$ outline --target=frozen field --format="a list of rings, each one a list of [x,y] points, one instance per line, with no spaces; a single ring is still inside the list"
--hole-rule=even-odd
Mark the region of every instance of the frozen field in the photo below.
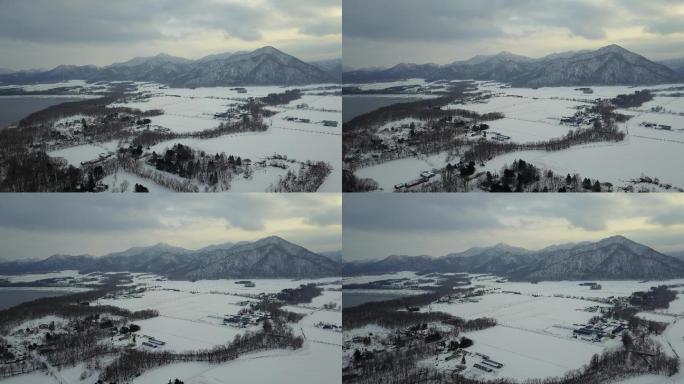
[[[135,108],[143,111],[162,110],[162,115],[150,117],[152,129],[166,130],[177,133],[191,133],[215,128],[223,121],[214,117],[215,113],[223,113],[237,105],[246,103],[249,98],[256,98],[295,89],[302,89],[302,97],[284,105],[265,107],[277,113],[263,120],[269,127],[267,131],[224,135],[216,138],[206,139],[182,139],[159,143],[151,149],[158,153],[179,143],[210,153],[223,153],[257,161],[276,154],[301,162],[312,161],[324,161],[330,164],[333,170],[321,187],[319,191],[336,192],[341,190],[341,149],[342,97],[332,93],[341,91],[338,84],[321,84],[299,87],[285,87],[271,86],[245,87],[246,92],[239,92],[237,88],[221,87],[188,89],[182,88],[170,88],[152,83],[133,83],[145,97],[131,99],[110,106]],[[100,154],[113,153],[120,147],[128,143],[111,142],[81,145],[50,151],[50,156],[63,158],[70,164],[78,167],[83,162],[99,159]],[[256,167],[252,179],[234,179],[234,190],[240,192],[264,192],[288,172],[277,169],[261,169]],[[84,91],[94,91],[98,85],[86,84],[80,81],[74,81],[61,84],[48,84],[24,86],[25,90],[46,90],[63,86],[79,87]],[[119,185],[110,176],[104,183],[111,183],[109,191],[120,191]],[[130,185],[141,182],[131,175],[123,175],[122,180],[128,180]],[[148,180],[144,184],[152,192],[160,190],[152,185],[152,181]],[[337,127],[325,126],[324,121],[337,121]],[[292,170],[296,172],[300,168],[296,164]],[[290,121],[285,118],[295,118],[299,121]]]
[[[627,296],[636,291],[644,291],[655,285],[684,283],[683,279],[663,281],[595,281],[602,286],[602,290],[592,290],[587,286],[580,286],[581,281],[542,282],[535,284],[520,282],[496,283],[497,277],[489,275],[472,275],[472,287],[489,292],[466,300],[453,300],[449,302],[436,302],[422,308],[420,312],[433,311],[444,312],[467,319],[489,317],[497,320],[497,325],[491,328],[464,334],[474,341],[474,345],[467,348],[465,376],[484,379],[509,378],[520,380],[558,376],[587,364],[593,355],[607,349],[616,348],[620,345],[620,340],[607,338],[600,342],[572,337],[574,328],[579,324],[586,324],[591,318],[600,314],[596,307],[609,306],[595,301],[613,296]],[[684,297],[681,293],[668,309],[638,313],[641,318],[667,323],[668,327],[662,335],[657,337],[666,354],[684,356]],[[355,336],[377,335],[386,336],[391,331],[373,324],[361,328],[345,331],[345,343],[351,343]],[[411,278],[416,275],[412,272],[402,272],[393,274],[357,276],[345,279],[345,283],[353,282],[364,283],[392,278]],[[673,377],[647,376],[630,379],[623,383],[641,384],[684,382],[684,376],[680,373]],[[442,354],[437,358],[424,359],[421,364],[451,371],[460,362],[460,358],[448,361],[444,358],[450,354]],[[486,373],[472,366],[482,358],[477,353],[489,356],[492,360],[505,364],[502,368]],[[356,346],[352,342],[352,347],[345,352],[345,358],[349,359]],[[368,349],[384,348],[373,339]]]
[[[380,188],[387,192],[393,192],[395,184],[402,183],[417,178],[421,172],[443,167],[447,162],[447,153],[438,154],[420,158],[408,158],[385,162],[380,164],[359,169],[354,174],[360,178],[371,178],[378,182]]]
[[[618,127],[628,135],[623,142],[605,142],[574,146],[565,150],[552,152],[540,151],[522,151],[505,154],[490,160],[483,166],[478,166],[478,171],[500,171],[503,165],[510,165],[514,160],[522,159],[540,168],[549,169],[559,174],[578,173],[582,176],[611,183],[617,187],[626,185],[643,175],[658,179],[662,183],[684,188],[684,172],[679,168],[684,160],[684,97],[669,97],[675,91],[667,91],[671,87],[682,87],[681,83],[645,87],[610,86],[592,87],[593,93],[587,94],[575,87],[507,88],[498,83],[477,82],[479,91],[490,97],[473,99],[463,103],[449,105],[444,108],[472,110],[479,113],[502,112],[506,118],[489,122],[489,133],[496,132],[509,137],[511,142],[526,143],[559,138],[576,127],[559,123],[562,116],[572,116],[578,107],[587,105],[598,98],[612,98],[620,94],[630,94],[638,90],[649,89],[655,94],[654,99],[637,108],[623,109],[617,111],[633,117],[625,123],[619,123]],[[459,159],[448,159],[446,153],[430,156],[430,163],[414,158],[396,160],[359,169],[354,173],[360,177],[375,179],[385,191],[392,191],[394,185],[413,179],[417,170],[444,167],[449,160],[452,164]],[[671,126],[670,130],[654,129],[641,124],[651,123]],[[394,85],[411,84],[415,82],[405,81]],[[650,109],[659,107],[663,109],[657,112]]]
[[[109,141],[111,142],[83,145],[65,148],[47,153],[52,157],[60,157],[65,159],[70,164],[76,167],[79,167],[83,161],[84,162],[96,159],[103,153],[107,154],[116,152],[119,145],[118,141]]]
[[[239,379],[243,383],[270,383],[274,378],[283,383],[341,383],[342,333],[315,327],[320,322],[341,325],[342,320],[340,310],[322,310],[323,305],[334,301],[341,308],[341,292],[325,290],[322,295],[315,298],[312,303],[298,306],[287,306],[283,309],[307,315],[298,324],[292,324],[295,333],[305,337],[304,348],[295,351],[277,350],[245,355],[234,361],[216,365],[204,363],[186,363],[174,364],[150,370],[134,380],[135,383],[167,382],[169,378],[178,378],[187,383],[228,383]],[[172,292],[168,298],[155,297],[126,300],[134,302],[136,307],[158,307],[162,316],[157,318],[159,323],[139,323],[144,327],[142,333],[150,332],[154,335],[161,334],[168,330],[169,336],[178,338],[179,343],[188,345],[197,344],[205,347],[230,341],[232,337],[228,332],[238,333],[237,329],[220,325],[210,325],[205,315],[213,311],[227,311],[238,310],[238,306],[231,307],[231,302],[242,301],[245,297],[207,293],[220,291],[241,294],[257,294],[261,292],[277,292],[285,288],[293,288],[309,282],[334,282],[340,279],[306,280],[252,280],[257,286],[253,288],[246,288],[241,285],[234,284],[235,280],[217,280],[192,282],[178,281],[153,281],[171,289],[193,289],[196,294]],[[170,321],[172,316],[183,320]],[[339,284],[325,287],[339,288]],[[221,333],[220,328],[228,329]],[[179,336],[178,328],[183,330]],[[185,328],[189,323],[192,328]]]
[[[579,368],[586,364],[593,354],[601,352],[603,346],[570,339],[556,338],[551,339],[547,336],[519,329],[498,326],[481,331],[468,333],[467,336],[475,340],[475,344],[468,351],[472,353],[478,352],[490,356],[493,360],[506,364],[494,376],[490,373],[485,374],[475,368],[470,368],[465,371],[466,376],[486,378],[490,379],[507,377],[520,380],[556,376],[561,376],[567,371]]]
[[[172,364],[147,371],[131,382],[136,383],[166,383],[171,379],[177,378],[187,383],[212,383],[217,384],[238,382],[254,384],[272,382],[274,378],[283,383],[341,383],[342,335],[340,331],[325,329],[318,326],[320,322],[341,326],[341,280],[337,278],[308,280],[266,279],[252,279],[255,287],[246,287],[231,280],[169,281],[152,274],[132,274],[135,286],[147,288],[141,293],[120,295],[114,298],[100,299],[96,303],[102,305],[113,305],[131,310],[156,309],[161,314],[157,317],[134,322],[141,327],[134,348],[147,349],[142,343],[147,335],[166,343],[154,350],[182,351],[204,349],[231,342],[236,335],[252,330],[256,331],[260,326],[241,328],[222,324],[224,315],[235,314],[244,307],[240,302],[251,301],[261,293],[275,293],[287,288],[295,288],[302,284],[311,283],[323,284],[323,293],[308,304],[284,307],[284,309],[306,315],[297,323],[290,324],[294,333],[304,338],[304,347],[298,350],[272,350],[242,355],[236,360],[221,364],[214,364],[194,362]],[[100,371],[86,368],[84,363],[77,366],[51,370],[51,375],[40,372],[16,376],[2,381],[18,384],[49,383],[89,383],[95,381]],[[23,275],[20,280],[28,282],[50,277],[74,277],[74,271],[64,271],[59,273],[39,275]],[[23,323],[19,327],[35,326],[52,321],[60,323],[65,320],[57,317],[45,317]],[[331,303],[337,304],[335,309],[322,308]],[[81,379],[81,373],[88,371],[87,377]],[[105,357],[104,366],[111,359]]]

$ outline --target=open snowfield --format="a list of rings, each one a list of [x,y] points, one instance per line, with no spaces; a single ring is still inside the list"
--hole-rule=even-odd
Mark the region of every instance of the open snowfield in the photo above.
[[[105,177],[102,181],[103,183],[108,185],[110,192],[132,193],[135,192],[134,184],[140,184],[144,186],[152,193],[158,193],[171,192],[171,190],[131,173],[121,170],[119,170],[114,173]]]
[[[161,314],[157,317],[135,322],[140,327],[135,348],[149,349],[141,343],[147,339],[143,336],[150,336],[166,343],[154,350],[182,351],[204,349],[231,342],[236,335],[252,330],[256,331],[260,326],[241,328],[223,325],[223,317],[227,314],[235,314],[244,307],[239,302],[256,300],[251,298],[261,293],[275,293],[287,288],[294,288],[307,283],[323,283],[324,292],[310,303],[284,307],[284,309],[306,315],[297,323],[290,324],[295,334],[304,337],[304,347],[298,350],[272,350],[242,355],[237,360],[217,365],[196,362],[172,364],[147,371],[131,382],[136,383],[166,383],[171,379],[179,378],[186,383],[215,384],[239,382],[256,384],[273,382],[310,384],[327,383],[341,383],[342,335],[340,331],[324,329],[316,325],[322,322],[341,327],[341,280],[337,278],[305,280],[271,279],[252,279],[256,287],[246,287],[231,280],[169,281],[153,274],[131,274],[135,286],[147,288],[142,293],[97,300],[98,305],[113,305],[134,311],[144,309],[156,309]],[[81,373],[87,370],[84,364],[55,370],[50,375],[39,372],[18,376],[2,381],[15,384],[54,383],[90,383],[95,381],[100,371],[91,372],[85,380],[80,379]],[[50,277],[74,277],[75,271],[64,271],[57,273],[38,275],[23,275],[16,279],[28,282]],[[64,320],[51,316],[22,323],[20,327],[35,326],[52,321],[59,322]],[[330,303],[336,303],[336,309],[326,309],[322,307]]]
[[[580,281],[540,282],[536,284],[521,282],[510,282],[496,283],[497,277],[489,275],[471,275],[473,287],[493,292],[470,298],[475,302],[454,300],[450,303],[435,303],[421,308],[421,312],[430,311],[444,312],[467,319],[490,317],[497,320],[497,326],[483,330],[464,334],[475,342],[468,350],[466,376],[486,379],[509,378],[520,380],[553,376],[561,376],[568,371],[580,368],[589,362],[593,355],[607,349],[616,348],[620,343],[619,339],[607,339],[601,342],[572,338],[572,330],[576,324],[585,324],[594,316],[598,315],[600,311],[587,311],[589,307],[608,306],[592,300],[618,296],[627,296],[636,291],[644,291],[655,285],[684,283],[683,279],[660,281],[594,281],[602,286],[602,290],[592,290],[586,286],[580,286]],[[684,356],[684,295],[680,294],[668,309],[638,313],[641,318],[668,323],[668,327],[663,334],[656,339],[660,341],[666,354]],[[616,382],[634,384],[673,383],[684,382],[684,375],[680,373],[674,377],[646,376]],[[387,335],[389,330],[374,324],[352,330],[345,330],[344,342],[350,342],[354,336]],[[401,272],[394,274],[356,276],[345,279],[345,283],[367,283],[384,279],[416,276],[413,272]],[[474,353],[488,355],[492,360],[505,364],[502,368],[486,373],[472,366],[482,358]],[[439,359],[425,359],[421,363],[450,371],[461,359],[446,361],[442,354]],[[347,360],[357,346],[353,346],[344,353]],[[370,349],[381,347],[371,340]]]
[[[430,305],[430,311],[444,312],[467,319],[475,319],[481,317],[491,317],[496,319],[500,325],[548,334],[568,333],[567,331],[559,332],[557,328],[586,322],[597,313],[583,311],[584,308],[596,305],[597,304],[589,301],[552,297],[540,297],[503,293],[483,295],[480,302],[474,303],[470,302],[464,303],[439,303]]]
[[[334,302],[341,308],[341,291],[325,290],[321,296],[317,297],[309,304],[285,307],[284,309],[307,315],[298,324],[292,324],[294,332],[305,337],[304,348],[295,351],[277,350],[244,355],[234,361],[216,365],[204,363],[180,363],[153,369],[136,378],[133,383],[167,382],[171,378],[178,378],[187,383],[231,383],[237,380],[242,383],[266,383],[275,380],[284,383],[341,383],[342,333],[315,327],[320,321],[341,326],[341,311],[322,309],[323,304]],[[168,328],[168,337],[177,337],[179,343],[209,346],[223,343],[220,338],[230,335],[219,332],[218,328],[203,322],[202,315],[213,308],[219,309],[231,308],[228,302],[245,300],[244,297],[205,293],[217,290],[235,291],[242,294],[264,292],[276,292],[288,287],[293,287],[312,281],[270,280],[254,280],[256,287],[248,288],[235,284],[233,280],[212,280],[193,283],[178,281],[153,282],[177,289],[193,286],[200,293],[168,301],[158,298],[149,298],[147,307],[157,306],[162,313],[158,323],[145,324],[156,319],[139,322],[143,328],[141,333],[155,335],[164,333],[160,326]],[[199,319],[199,322],[180,320],[175,324],[164,314],[173,314],[178,317]],[[245,330],[218,325],[233,332]],[[334,282],[340,279],[322,279],[315,282]],[[172,292],[168,294],[178,296],[179,292]],[[142,299],[130,299],[131,301],[147,299],[147,295]],[[136,305],[145,306],[140,300]],[[191,329],[185,327],[193,322]],[[329,286],[339,288],[338,284]]]
[[[394,279],[405,279],[416,280],[424,277],[418,275],[412,271],[400,271],[402,272],[380,274],[376,275],[369,275],[347,276],[343,277],[343,284],[362,284],[369,283],[381,280]]]
[[[86,87],[87,83],[83,80],[70,80],[66,81],[53,83],[41,84],[19,85],[4,85],[0,86],[0,89],[18,88],[22,89],[27,92],[36,91],[44,91],[58,88],[67,87]]]
[[[313,343],[306,343],[302,349],[295,351],[271,351],[246,355],[227,363],[215,365],[204,363],[185,363],[175,364],[151,370],[136,378],[132,384],[165,383],[171,378],[177,378],[188,384],[214,384],[238,382],[248,384],[259,384],[276,382],[287,384],[298,384],[341,383],[341,347],[311,342]]]
[[[163,115],[150,117],[152,129],[167,129],[172,132],[181,133],[196,132],[215,128],[223,121],[214,117],[215,113],[223,113],[236,105],[245,103],[250,98],[264,97],[271,93],[281,93],[287,90],[300,89],[303,93],[301,98],[284,105],[266,107],[277,114],[263,120],[269,127],[268,131],[226,135],[206,140],[196,139],[183,139],[159,143],[150,150],[160,152],[178,143],[184,144],[209,153],[224,153],[257,161],[276,153],[301,162],[312,161],[325,161],[334,168],[319,190],[323,192],[337,192],[341,190],[341,149],[342,97],[333,93],[340,92],[340,86],[333,84],[321,84],[298,87],[261,86],[245,88],[247,93],[239,93],[236,88],[220,87],[188,89],[184,88],[169,88],[155,83],[134,83],[138,91],[149,97],[128,99],[110,106],[135,108],[144,111],[163,109]],[[63,158],[70,164],[78,167],[83,162],[98,159],[100,154],[113,152],[128,143],[112,142],[80,145],[48,152],[50,156]],[[269,169],[255,174],[251,179],[234,179],[234,190],[240,192],[264,192],[287,172]],[[25,90],[45,90],[66,86],[77,86],[88,92],[108,84],[87,84],[82,81],[71,81],[63,83],[22,86]],[[323,124],[323,120],[338,122],[338,127],[330,127]],[[148,180],[143,184],[153,192],[159,189],[150,186],[152,182]],[[287,117],[310,120],[309,122],[287,121]],[[139,181],[127,174],[125,178],[134,184]],[[121,190],[110,185],[110,190]],[[298,164],[292,171],[298,171]],[[107,179],[105,183],[114,181]]]
[[[319,95],[313,88],[327,85],[298,88],[309,92],[301,98],[283,106],[267,107],[278,113],[264,120],[270,126],[266,132],[255,132],[227,135],[210,139],[185,139],[159,143],[151,149],[160,153],[178,142],[209,153],[222,153],[257,160],[276,154],[300,161],[326,161],[332,165],[333,170],[321,187],[321,191],[341,191],[341,96]],[[213,118],[214,113],[225,112],[230,104],[246,100],[247,97],[262,97],[272,93],[280,93],[296,87],[246,87],[248,93],[240,94],[230,88],[219,87],[213,88],[181,89],[158,89],[151,98],[143,102],[133,102],[121,105],[144,110],[163,109],[166,114],[152,118],[152,125],[157,125],[175,132],[186,132],[197,131],[216,127],[220,121]],[[235,191],[263,192],[284,173],[275,171],[255,175],[252,180],[235,180]],[[310,119],[311,123],[286,121],[284,117],[295,117],[305,119]],[[327,127],[320,124],[324,120],[338,121],[338,127]],[[307,104],[310,109],[296,109],[297,104]]]
[[[592,355],[602,351],[602,346],[572,339],[553,338],[524,330],[497,326],[484,330],[465,334],[474,340],[475,344],[467,350],[472,353],[478,352],[489,356],[493,360],[503,363],[504,367],[500,369],[495,373],[484,373],[472,367],[465,371],[467,376],[492,379],[505,377],[521,380],[532,378],[541,378],[553,376],[561,376],[567,371],[579,368],[588,363]]]
[[[82,162],[93,160],[98,158],[101,153],[114,153],[117,149],[119,145],[118,141],[109,141],[111,142],[82,145],[66,148],[49,152],[47,153],[52,157],[62,157],[70,164],[76,167],[80,166]]]
[[[354,174],[360,178],[371,178],[378,182],[380,188],[387,192],[394,192],[394,186],[399,183],[403,183],[418,178],[421,172],[443,167],[448,163],[446,153],[439,153],[428,157],[400,159],[358,169]],[[458,160],[454,161],[452,159],[452,163],[458,162]]]
[[[591,87],[593,94],[585,94],[576,87],[502,88],[502,84],[487,82],[477,82],[479,90],[492,97],[449,105],[445,108],[473,110],[480,113],[503,112],[506,118],[489,122],[489,133],[497,132],[511,137],[511,141],[520,143],[540,141],[560,137],[576,127],[560,124],[560,117],[573,115],[577,107],[586,105],[598,98],[612,98],[620,94],[629,94],[641,89],[650,89],[655,95],[654,99],[637,108],[619,110],[618,112],[634,117],[625,123],[619,123],[618,127],[628,135],[624,141],[586,144],[555,152],[537,151],[524,151],[505,154],[490,160],[483,166],[478,166],[478,171],[500,171],[503,165],[510,165],[514,160],[522,159],[540,168],[549,169],[559,174],[578,173],[582,176],[622,186],[643,175],[651,177],[676,187],[684,187],[684,174],[679,167],[684,160],[684,97],[669,97],[675,91],[666,91],[671,87],[682,87],[681,83],[641,87],[611,86]],[[420,169],[430,165],[441,168],[447,164],[447,157],[445,153],[430,157],[432,164],[426,164],[420,159],[403,159],[359,169],[354,173],[360,177],[376,179],[384,191],[393,191],[392,185],[407,181]],[[661,130],[640,126],[642,122],[669,125],[672,130]],[[663,112],[651,112],[653,107],[663,107]],[[394,85],[411,84],[408,80]]]
[[[0,275],[0,279],[7,280],[11,283],[21,283],[32,282],[45,279],[60,278],[76,278],[84,276],[80,275],[78,271],[72,270],[64,270],[64,271],[35,274],[9,275]]]
[[[401,86],[413,85],[414,86],[424,86],[428,84],[424,79],[413,78],[411,79],[402,80],[394,81],[389,81],[368,83],[352,84],[345,84],[345,86],[350,86],[357,87],[363,90],[379,90],[392,87]]]

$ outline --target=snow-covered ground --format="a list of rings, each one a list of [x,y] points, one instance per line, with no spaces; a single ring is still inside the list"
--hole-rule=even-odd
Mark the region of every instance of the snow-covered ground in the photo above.
[[[302,97],[285,105],[266,107],[277,113],[264,121],[269,127],[267,131],[225,135],[210,139],[182,139],[159,143],[150,149],[159,152],[179,143],[210,153],[224,153],[257,161],[276,154],[300,161],[326,161],[334,169],[320,188],[321,192],[341,192],[341,149],[342,97],[330,92],[340,92],[340,86],[333,84],[321,84],[298,87],[261,86],[245,87],[247,93],[240,93],[237,88],[221,87],[188,89],[184,88],[169,88],[155,83],[133,83],[146,98],[132,98],[110,105],[138,109],[145,111],[160,109],[164,114],[151,117],[151,128],[167,130],[178,133],[195,132],[215,128],[223,121],[214,117],[215,113],[223,113],[233,106],[247,102],[248,98],[256,98],[297,88],[303,91]],[[87,144],[51,151],[50,156],[64,158],[68,163],[78,167],[83,162],[98,159],[101,153],[114,153],[117,148],[129,144],[116,142]],[[254,178],[235,180],[234,190],[240,192],[264,192],[287,172],[255,169]],[[46,90],[63,86],[81,87],[83,91],[93,91],[98,85],[91,85],[81,81],[71,81],[65,83],[22,86],[26,90]],[[337,127],[325,126],[322,121],[337,121]],[[148,181],[143,184],[153,192],[159,189],[150,186],[154,182]],[[134,184],[139,181],[129,175],[123,177]],[[288,117],[308,120],[310,122],[285,120]],[[110,185],[110,191],[121,190]],[[106,179],[105,184],[114,180]]]
[[[184,351],[209,348],[231,342],[236,335],[252,330],[257,330],[259,326],[240,328],[222,324],[224,315],[235,314],[245,306],[240,302],[251,301],[260,293],[275,293],[287,288],[295,288],[302,284],[311,283],[323,284],[323,293],[308,304],[287,306],[283,309],[306,315],[297,324],[290,324],[295,334],[303,336],[305,340],[303,348],[296,350],[274,350],[242,355],[236,360],[221,364],[212,364],[195,362],[173,364],[146,371],[132,383],[165,383],[172,379],[178,378],[186,383],[231,383],[236,381],[256,384],[276,381],[284,383],[341,383],[342,335],[340,331],[324,329],[317,326],[320,322],[342,326],[341,310],[342,296],[340,278],[290,280],[286,279],[251,279],[255,286],[250,288],[242,284],[236,284],[237,280],[169,281],[153,274],[131,274],[135,286],[145,288],[144,292],[100,299],[95,302],[101,305],[112,305],[131,310],[156,309],[161,314],[155,318],[134,322],[140,327],[135,348],[150,348],[141,344],[147,335],[166,343],[154,350]],[[32,383],[89,383],[95,381],[99,372],[91,373],[83,382],[79,376],[85,371],[90,372],[83,363],[73,367],[65,367],[49,375],[39,372],[17,376],[3,381],[17,384]],[[39,275],[24,275],[22,281],[33,281],[49,277],[70,277],[74,275],[73,270],[58,273]],[[22,323],[19,327],[36,327],[40,324],[52,321],[59,323],[64,320],[53,316]],[[323,308],[330,303],[337,303],[334,309]]]
[[[475,342],[467,350],[465,376],[484,379],[509,378],[520,380],[558,376],[586,365],[594,354],[616,347],[620,344],[619,338],[597,341],[573,337],[573,329],[601,313],[599,307],[610,306],[599,302],[610,297],[627,296],[636,291],[643,291],[660,284],[683,284],[684,279],[661,281],[596,281],[603,289],[593,290],[577,281],[541,282],[535,284],[522,282],[497,282],[498,278],[490,275],[471,275],[473,288],[483,290],[485,294],[464,300],[452,300],[448,302],[437,302],[421,308],[421,312],[430,311],[444,312],[466,319],[489,317],[498,320],[495,327],[463,334]],[[639,313],[638,317],[669,323],[663,335],[657,337],[666,353],[684,355],[684,296],[680,293],[667,309]],[[345,344],[351,343],[351,347],[345,350],[345,359],[349,360],[355,349],[385,349],[372,338],[370,345],[354,344],[351,339],[358,336],[363,337],[370,334],[385,337],[392,331],[376,325],[368,325],[362,328],[344,331]],[[416,278],[414,272],[401,272],[392,274],[357,276],[345,279],[345,283],[365,283],[393,278]],[[670,378],[659,376],[645,376],[624,381],[631,384],[671,383],[684,382],[682,373]],[[460,364],[460,359],[445,361],[446,353],[423,361],[422,364],[449,370]],[[478,353],[504,365],[500,368],[487,373],[472,366],[482,358]]]
[[[342,333],[316,327],[317,323],[324,322],[341,326],[341,290],[325,290],[321,296],[314,298],[313,303],[297,306],[285,306],[286,310],[306,314],[300,322],[292,325],[295,333],[305,337],[304,348],[294,351],[276,350],[245,355],[234,361],[216,365],[204,363],[186,363],[174,364],[150,370],[134,380],[133,383],[167,382],[175,377],[187,383],[226,383],[238,380],[244,383],[261,383],[272,382],[274,378],[283,383],[341,383]],[[309,282],[330,283],[327,288],[340,288],[339,279],[299,280],[252,280],[256,286],[252,288],[237,284],[232,280],[203,280],[195,282],[181,281],[157,281],[146,276],[145,280],[164,289],[178,289],[182,292],[164,291],[153,291],[139,299],[124,299],[128,308],[154,308],[160,310],[160,317],[137,323],[143,327],[141,332],[169,342],[167,348],[176,350],[191,347],[210,346],[224,343],[233,340],[231,334],[247,331],[213,323],[210,315],[236,312],[240,307],[234,303],[249,299],[242,296],[220,294],[229,292],[238,295],[255,295],[259,293],[274,293],[286,288],[293,288]],[[337,303],[337,310],[325,310],[322,306],[331,302]],[[185,291],[190,289],[194,294]]]
[[[89,144],[65,148],[49,152],[48,154],[52,157],[60,157],[65,159],[70,164],[76,167],[79,167],[83,161],[84,162],[96,159],[102,154],[114,153],[118,147],[118,141],[112,141],[104,143]]]
[[[489,82],[476,82],[479,91],[491,97],[470,100],[464,103],[448,105],[444,108],[473,110],[480,113],[503,112],[506,118],[489,122],[489,133],[497,132],[510,137],[511,141],[521,143],[540,141],[560,137],[576,127],[560,124],[560,117],[573,115],[578,107],[584,106],[598,98],[612,98],[620,94],[630,94],[638,90],[649,89],[655,94],[654,99],[637,108],[618,110],[623,114],[634,116],[628,121],[617,125],[628,135],[623,142],[595,143],[577,146],[561,151],[528,151],[514,152],[499,156],[478,167],[478,171],[500,171],[503,165],[510,165],[515,159],[522,159],[540,168],[550,169],[559,174],[578,173],[582,176],[622,186],[643,175],[651,177],[676,187],[684,187],[684,174],[679,167],[684,159],[684,97],[669,97],[675,91],[667,91],[671,87],[682,87],[681,83],[641,87],[611,86],[590,87],[594,93],[586,94],[578,87],[502,88],[500,84]],[[393,191],[393,185],[415,178],[416,171],[434,166],[442,168],[450,160],[446,153],[430,156],[430,162],[415,158],[403,159],[358,169],[356,176],[374,178],[385,191]],[[653,123],[671,126],[671,130],[661,130],[645,127],[641,123]],[[416,83],[408,80],[394,85],[405,85]],[[657,107],[663,107],[659,113],[650,110]]]

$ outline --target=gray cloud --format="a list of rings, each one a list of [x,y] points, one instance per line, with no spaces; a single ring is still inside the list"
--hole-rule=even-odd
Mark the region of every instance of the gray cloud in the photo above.
[[[190,248],[229,241],[253,240],[273,233],[316,250],[341,249],[341,204],[328,196],[304,195],[235,194],[190,196],[173,194],[162,196],[69,195],[9,194],[0,199],[0,243],[4,244],[0,252],[0,258],[17,258],[43,256],[56,253],[85,253],[102,254],[132,246],[165,242]],[[289,228],[273,229],[274,223],[295,220],[306,224]],[[202,239],[192,239],[195,234]]]
[[[554,244],[598,239],[612,235],[621,234],[663,251],[684,249],[684,238],[680,235],[684,224],[684,198],[659,195],[540,195],[536,194],[502,195],[467,194],[391,195],[356,194],[345,195],[343,215],[344,229],[344,252],[347,259],[379,258],[392,254],[431,254],[437,256],[475,246],[485,246],[503,242],[534,249]],[[635,225],[635,221],[646,224]]]
[[[0,49],[4,52],[14,51],[13,58],[0,58],[0,65],[26,68],[53,66],[57,64],[107,64],[140,55],[142,50],[154,47],[173,47],[174,53],[181,56],[196,52],[204,34],[215,32],[225,35],[227,51],[244,49],[246,44],[254,44],[253,49],[266,42],[266,36],[272,39],[274,30],[298,29],[304,36],[298,38],[286,37],[271,44],[288,42],[298,47],[310,44],[322,37],[341,34],[341,21],[330,11],[341,7],[340,0],[300,2],[269,0],[256,4],[223,0],[148,0],[144,1],[132,0],[70,0],[56,1],[48,0],[14,1],[0,1]],[[102,48],[110,48],[111,52],[106,56],[117,54],[116,58],[102,57]],[[91,51],[90,56],[73,54],[79,51]],[[40,64],[35,63],[35,57],[40,57]],[[52,59],[57,54],[59,61]],[[232,43],[236,49],[229,48]]]
[[[641,27],[645,31],[661,35],[672,35],[684,32],[682,17],[672,14],[672,6],[684,4],[681,0],[492,0],[470,1],[429,0],[425,1],[399,0],[343,0],[344,59],[346,65],[354,67],[377,65],[391,65],[406,61],[443,63],[459,59],[465,59],[477,53],[487,54],[505,50],[533,56],[538,56],[561,51],[578,49],[578,43],[584,39],[586,46],[582,48],[594,48],[603,44],[644,45],[644,41],[627,36],[617,41],[607,41],[609,29]],[[554,40],[541,47],[535,45],[545,38]],[[659,38],[648,38],[649,43],[659,43]],[[643,54],[657,53],[646,48]]]

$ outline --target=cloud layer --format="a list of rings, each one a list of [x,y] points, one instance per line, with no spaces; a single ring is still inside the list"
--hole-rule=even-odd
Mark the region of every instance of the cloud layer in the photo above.
[[[29,1],[0,1],[0,51],[14,53],[0,58],[0,66],[22,69],[54,66],[60,64],[93,64],[104,65],[138,56],[151,55],[161,52],[192,58],[212,53],[253,49],[265,45],[278,46],[306,59],[315,59],[339,57],[341,46],[341,0],[304,1],[280,0],[148,0],[144,1],[130,0],[111,1],[101,0],[33,0]]]
[[[431,62],[445,63],[458,59],[466,59],[477,54],[490,54],[505,50],[535,57],[561,51],[597,48],[601,46],[616,43],[655,59],[684,56],[684,0],[492,0],[470,1],[430,0],[425,1],[399,0],[343,0],[344,61],[346,66],[359,67],[378,65],[388,66],[401,62]]]
[[[613,235],[623,235],[663,251],[684,251],[684,198],[672,195],[540,195],[536,194],[508,195],[463,194],[395,195],[364,195],[345,195],[343,216],[344,228],[344,257],[349,260],[386,257],[391,254],[429,254],[438,256],[476,246],[485,246],[503,242],[536,250],[554,244],[601,239]]]
[[[316,251],[340,250],[341,246],[341,198],[333,195],[293,195],[237,194],[191,196],[187,195],[145,196],[93,196],[10,194],[0,199],[0,257],[6,259],[16,259],[47,256],[58,253],[78,254],[87,253],[99,255],[133,246],[148,245],[163,242],[192,249],[211,244],[257,239],[270,235],[278,235]]]

